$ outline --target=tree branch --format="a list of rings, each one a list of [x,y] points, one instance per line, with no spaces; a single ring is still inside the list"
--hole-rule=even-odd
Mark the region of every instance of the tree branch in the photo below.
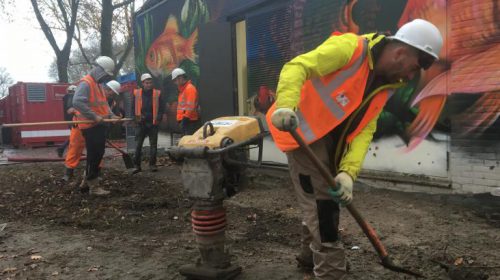
[[[89,65],[92,65],[92,63],[86,54],[85,49],[84,51],[83,45],[81,42],[81,36],[80,29],[78,24],[76,24],[76,29],[78,33],[78,36],[74,35],[74,38],[77,43],[78,46],[82,55],[86,61]]]
[[[124,1],[120,3],[113,5],[113,10],[115,10],[127,5],[135,1],[133,0],[128,0]]]
[[[66,9],[62,0],[57,0],[57,3],[60,10],[63,18],[64,20],[64,24],[67,30],[68,28],[69,30],[69,22],[67,14]]]
[[[125,50],[123,54],[118,61],[116,69],[118,70],[121,69],[127,58],[129,54],[132,49],[133,44],[133,40],[132,37],[129,37],[128,41],[127,39],[127,44]]]
[[[57,56],[59,55],[61,51],[57,45],[53,34],[49,26],[48,26],[40,12],[37,1],[35,0],[31,0],[32,6],[34,10],[37,19],[46,37]]]

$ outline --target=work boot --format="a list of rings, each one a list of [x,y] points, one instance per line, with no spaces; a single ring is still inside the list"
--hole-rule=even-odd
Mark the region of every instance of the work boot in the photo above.
[[[89,187],[87,183],[86,175],[86,171],[83,172],[82,181],[79,186],[79,189],[81,193],[88,193],[89,191]]]
[[[314,268],[314,266],[312,253],[310,250],[307,252],[302,251],[299,255],[296,256],[297,263],[297,267],[300,269],[305,271],[306,272],[312,272]]]
[[[62,179],[63,181],[68,182],[74,175],[74,169],[68,168],[65,169],[65,174]]]
[[[134,170],[133,169],[132,174],[136,174],[142,171],[142,170],[140,166],[136,166]]]
[[[87,184],[89,187],[89,194],[95,196],[105,196],[110,194],[110,191],[105,190],[99,186],[99,181],[97,178],[92,180],[87,180]]]
[[[152,172],[157,172],[158,170],[157,166],[155,165],[150,165],[149,171],[150,170]]]

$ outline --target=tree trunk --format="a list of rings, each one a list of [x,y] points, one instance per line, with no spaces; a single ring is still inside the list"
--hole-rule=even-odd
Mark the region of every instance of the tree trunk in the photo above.
[[[69,79],[68,78],[68,70],[69,56],[62,55],[58,55],[57,58],[58,79],[58,82],[63,83],[67,83]]]
[[[101,36],[101,55],[108,56],[113,58],[112,35],[113,10],[112,0],[102,0],[101,24],[100,30]]]

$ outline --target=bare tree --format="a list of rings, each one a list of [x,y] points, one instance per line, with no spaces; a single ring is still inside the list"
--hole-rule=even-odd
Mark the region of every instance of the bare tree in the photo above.
[[[119,1],[105,0],[82,0],[81,7],[81,14],[85,14],[85,20],[78,20],[74,37],[81,52],[83,57],[90,64],[92,55],[86,53],[87,46],[85,46],[85,41],[89,41],[100,40],[100,55],[105,55],[114,58],[117,62],[115,69],[115,73],[119,73],[121,68],[130,60],[133,46],[132,21],[132,17],[135,7],[136,0],[123,0]]]
[[[68,72],[69,78],[69,82],[73,83],[79,80],[83,76],[87,74],[93,66],[92,63],[100,54],[100,42],[94,38],[90,43],[87,39],[85,46],[82,46],[83,52],[79,49],[74,49],[71,54],[69,64]],[[134,71],[135,67],[133,56],[129,55],[124,61],[121,71],[126,73]],[[116,54],[121,56],[125,50],[126,46],[121,42],[117,42],[119,43],[115,43],[113,48]],[[57,64],[55,59],[51,64],[49,70],[49,76],[52,78],[57,78]]]
[[[13,81],[10,75],[5,68],[1,67],[0,68],[0,99],[7,95],[8,95],[8,90],[9,86],[13,84]]]
[[[78,9],[80,0],[48,0],[44,1],[30,0],[37,19],[41,28],[50,44],[56,56],[57,63],[58,79],[59,82],[68,82],[68,65],[76,22]],[[58,46],[53,32],[57,27],[53,26],[51,27],[46,19],[46,18],[50,18],[49,20],[54,18],[59,19],[63,26],[60,26],[60,30],[66,32],[66,40],[61,50]],[[42,2],[40,6],[38,2]]]

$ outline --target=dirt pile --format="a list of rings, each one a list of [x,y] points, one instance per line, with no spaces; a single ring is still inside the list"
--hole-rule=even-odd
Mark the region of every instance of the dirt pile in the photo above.
[[[92,198],[77,191],[78,177],[69,184],[63,184],[59,179],[63,173],[62,164],[28,164],[0,167],[0,224],[6,224],[0,235],[0,279],[183,279],[177,272],[181,265],[195,262],[199,254],[191,232],[190,209],[193,202],[186,197],[180,179],[180,167],[162,158],[159,173],[142,172],[134,177],[120,170],[122,163],[118,159],[105,168],[102,184],[113,193],[107,198]],[[498,228],[471,210],[430,196],[394,192],[358,186],[354,195],[357,207],[379,232],[390,253],[404,265],[416,269],[431,279],[454,279],[451,272],[461,267],[476,272],[477,279],[487,274],[490,279],[500,279],[499,262],[500,234]],[[235,196],[225,201],[228,214],[227,245],[232,254],[233,262],[243,267],[243,272],[238,279],[310,279],[311,275],[297,269],[294,258],[299,246],[300,232],[300,214],[286,173],[274,178],[253,171],[249,184]],[[412,279],[411,277],[389,271],[380,266],[372,247],[347,212],[343,211],[341,221],[342,235],[351,269],[348,279]]]

